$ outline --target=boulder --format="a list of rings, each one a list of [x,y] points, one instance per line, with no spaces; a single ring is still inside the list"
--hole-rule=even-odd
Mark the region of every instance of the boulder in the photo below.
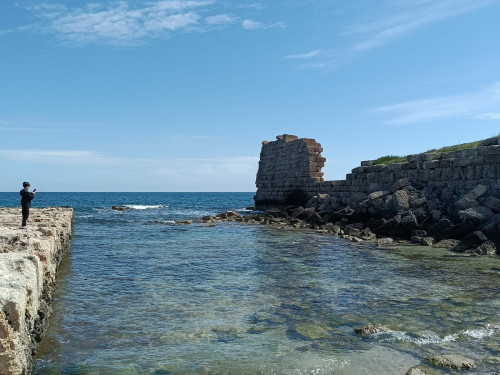
[[[460,243],[460,241],[459,240],[451,239],[445,239],[438,242],[434,245],[434,247],[441,248],[445,248],[450,249],[454,247]]]
[[[377,239],[377,244],[380,246],[388,245],[389,244],[393,244],[394,242],[395,241],[391,238],[389,237],[383,237],[385,238],[381,238]]]
[[[405,190],[399,190],[392,194],[392,202],[394,206],[394,208],[398,213],[403,211],[409,209],[410,206],[409,201],[409,195],[407,191]]]
[[[359,236],[362,239],[366,241],[370,241],[376,239],[376,235],[373,233],[369,227],[365,227],[361,232]]]
[[[111,207],[113,209],[111,210],[118,211],[124,211],[128,208],[127,207],[115,205]]]
[[[430,237],[424,237],[420,239],[420,245],[425,246],[433,246],[435,242],[434,238]]]
[[[375,325],[369,324],[371,325],[363,326],[365,327],[355,329],[354,332],[359,335],[366,336],[372,335],[374,334],[381,333],[389,331],[389,328],[383,325]]]
[[[390,186],[390,192],[392,193],[396,192],[396,191],[412,185],[411,184],[407,179],[402,179],[398,180]]]
[[[466,236],[459,244],[452,248],[452,251],[457,252],[464,252],[467,250],[472,250],[481,245],[488,240],[486,236],[480,231],[476,231]]]
[[[481,196],[487,191],[487,187],[481,184],[478,184],[476,187],[469,192],[467,193],[465,197],[471,199],[476,200]]]
[[[482,205],[490,209],[491,210],[495,213],[500,213],[500,199],[495,197],[484,197],[486,198],[481,198],[480,202],[481,204]]]
[[[484,255],[495,255],[497,252],[497,248],[494,242],[489,240],[476,247],[473,251],[475,254]]]
[[[464,197],[455,202],[455,206],[457,209],[461,209],[461,210],[475,207],[479,205],[478,201],[474,199],[469,199],[471,198]]]
[[[426,369],[420,366],[417,366],[412,368],[405,373],[405,375],[427,375],[427,373]]]
[[[458,216],[462,222],[471,222],[477,224],[483,223],[495,215],[493,213],[489,208],[482,206],[476,206],[478,207],[469,208],[464,210],[458,211]]]
[[[456,370],[467,370],[472,369],[477,367],[477,366],[474,360],[458,355],[451,354],[447,355],[431,356],[426,359],[434,365],[441,367],[445,367]]]

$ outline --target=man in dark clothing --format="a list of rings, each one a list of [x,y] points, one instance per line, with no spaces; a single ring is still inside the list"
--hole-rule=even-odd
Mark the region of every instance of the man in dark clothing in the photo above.
[[[31,206],[31,200],[35,198],[36,189],[34,189],[30,194],[29,190],[30,186],[29,182],[23,182],[23,188],[20,192],[21,197],[22,215],[22,226],[25,227],[29,216],[29,210]]]

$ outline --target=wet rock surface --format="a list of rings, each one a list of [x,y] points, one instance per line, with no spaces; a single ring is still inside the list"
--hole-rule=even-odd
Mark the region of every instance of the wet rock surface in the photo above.
[[[456,370],[469,370],[477,367],[477,366],[474,360],[464,357],[460,355],[452,354],[442,355],[428,357],[427,360],[436,366],[449,368]]]
[[[72,235],[73,210],[69,208],[31,208],[28,227],[20,228],[21,208],[0,208],[0,374],[5,375],[25,374],[30,372],[32,354],[36,352],[38,343],[42,338],[51,312],[52,298],[56,282],[56,270],[62,258],[69,248]]]

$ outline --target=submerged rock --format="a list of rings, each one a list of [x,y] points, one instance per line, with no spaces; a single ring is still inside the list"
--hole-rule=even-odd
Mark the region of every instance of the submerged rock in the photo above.
[[[125,211],[127,208],[123,206],[121,206],[115,205],[111,207],[113,209],[111,210],[118,211]]]
[[[383,325],[367,325],[367,326],[360,328],[355,329],[354,332],[359,335],[366,336],[372,335],[377,333],[381,333],[389,331],[389,328]]]
[[[467,370],[478,367],[477,366],[474,360],[462,356],[460,355],[451,354],[447,355],[431,356],[426,359],[436,366],[459,370]]]

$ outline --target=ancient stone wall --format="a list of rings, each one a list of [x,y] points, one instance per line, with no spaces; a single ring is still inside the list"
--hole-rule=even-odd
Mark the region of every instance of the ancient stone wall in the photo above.
[[[284,204],[290,193],[299,190],[303,192],[309,197],[325,193],[336,199],[338,205],[347,205],[362,201],[370,192],[388,190],[395,181],[406,178],[412,185],[435,189],[440,194],[450,195],[450,197],[463,195],[479,184],[486,186],[488,190],[487,196],[500,197],[500,149],[498,137],[487,139],[477,148],[439,153],[424,153],[407,156],[407,162],[382,165],[375,165],[373,161],[364,161],[342,180],[336,181],[323,181],[321,169],[324,165],[325,159],[321,156],[322,146],[313,139],[300,139],[294,135],[277,136],[277,141],[263,143],[256,183],[258,189],[255,198],[256,208],[264,208],[270,204]]]
[[[51,312],[53,293],[55,288],[57,268],[63,256],[69,249],[72,233],[73,210],[69,208],[35,208],[31,210],[27,228],[20,228],[21,208],[0,208],[0,375],[17,375],[30,373],[32,356],[36,351],[38,343],[42,338]]]

